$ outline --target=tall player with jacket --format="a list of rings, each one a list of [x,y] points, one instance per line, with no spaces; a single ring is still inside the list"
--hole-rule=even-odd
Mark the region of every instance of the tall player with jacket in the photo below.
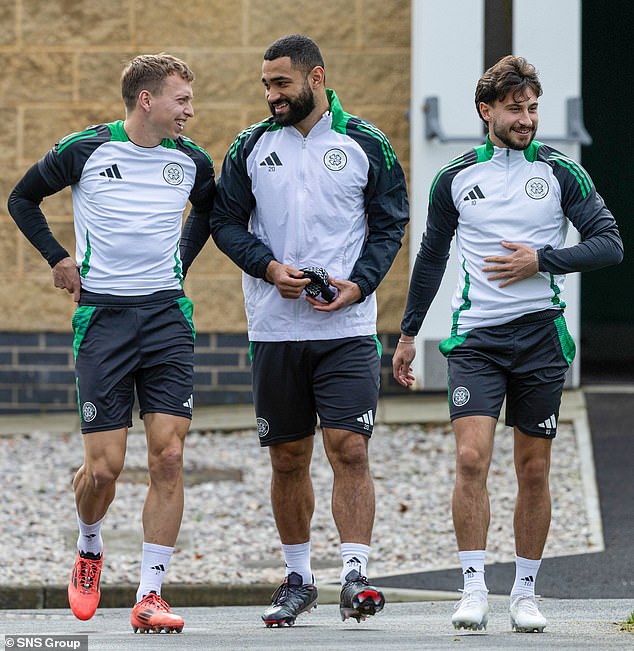
[[[302,35],[290,35],[275,42],[264,55],[262,81],[272,117],[246,129],[236,139],[225,158],[212,217],[212,234],[217,245],[241,267],[252,359],[254,401],[261,445],[269,447],[273,473],[271,491],[273,510],[286,562],[286,577],[263,616],[266,626],[293,624],[297,615],[316,604],[317,592],[310,562],[310,523],[314,506],[310,467],[317,414],[322,428],[324,447],[334,473],[332,508],[341,541],[342,568],[341,617],[363,619],[384,607],[382,594],[368,583],[366,572],[374,515],[374,492],[368,464],[368,443],[373,427],[379,390],[380,345],[376,336],[376,289],[389,269],[398,250],[408,218],[408,205],[404,176],[389,141],[375,126],[344,112],[335,93],[326,88],[323,58],[315,42]],[[325,268],[334,300],[327,302],[328,292],[312,297],[313,281],[303,269]]]

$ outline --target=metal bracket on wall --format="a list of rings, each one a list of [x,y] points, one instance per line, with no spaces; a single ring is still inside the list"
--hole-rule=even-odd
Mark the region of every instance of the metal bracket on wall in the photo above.
[[[578,97],[566,99],[566,136],[545,136],[544,141],[552,142],[577,143],[583,145],[592,145],[592,139],[585,127],[583,121],[582,100]],[[442,129],[440,122],[439,98],[435,96],[430,96],[425,99],[422,109],[425,117],[425,137],[429,140],[436,138],[442,143],[464,142],[475,143],[483,143],[486,136],[447,136]]]

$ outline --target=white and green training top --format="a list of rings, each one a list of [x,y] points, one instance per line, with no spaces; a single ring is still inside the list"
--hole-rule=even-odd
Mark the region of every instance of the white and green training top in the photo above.
[[[76,243],[76,259],[79,264],[83,290],[125,296],[149,294],[160,290],[181,289],[183,277],[183,267],[179,250],[183,212],[189,199],[194,208],[210,209],[215,187],[213,164],[208,154],[187,138],[165,139],[157,147],[145,148],[134,144],[125,133],[122,121],[97,125],[65,137],[38,162],[39,173],[54,191],[71,185]]]
[[[452,297],[452,336],[462,335],[473,328],[501,325],[535,312],[553,309],[564,310],[562,295],[566,273],[596,269],[621,262],[623,247],[615,220],[598,194],[588,173],[577,163],[551,147],[535,141],[523,151],[495,147],[488,138],[486,144],[470,150],[454,159],[438,172],[431,186],[426,227],[413,271],[401,331],[407,335],[416,335],[438,290],[449,256],[450,244],[455,235],[459,269],[457,286]],[[498,282],[492,282],[483,270],[485,257],[511,253],[501,245],[502,241],[526,244],[537,251],[539,271],[534,276],[504,287]],[[565,241],[569,223],[579,231],[582,242],[566,248]]]

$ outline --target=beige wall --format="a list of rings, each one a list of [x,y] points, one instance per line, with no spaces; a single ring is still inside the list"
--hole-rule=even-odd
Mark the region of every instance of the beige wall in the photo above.
[[[24,171],[64,135],[95,123],[124,117],[119,91],[119,74],[126,60],[139,53],[167,51],[186,60],[193,67],[196,116],[186,133],[211,153],[219,173],[224,154],[238,130],[268,115],[259,81],[261,58],[266,47],[279,36],[293,32],[307,33],[319,43],[326,62],[328,85],[336,90],[345,109],[372,121],[389,136],[407,174],[409,162],[409,135],[406,117],[410,91],[410,0],[322,0],[318,2],[278,0],[193,0],[180,4],[163,0],[0,0],[0,52],[5,67],[0,79],[0,252],[6,273],[0,286],[1,331],[68,331],[74,306],[69,296],[53,288],[48,265],[17,230],[5,207],[8,194]],[[209,242],[194,264],[185,288],[196,304],[196,326],[200,332],[244,332],[245,326],[239,270]],[[379,290],[379,332],[398,332],[408,280],[407,256],[404,248]],[[69,189],[45,200],[43,207],[53,232],[69,251],[75,252]]]

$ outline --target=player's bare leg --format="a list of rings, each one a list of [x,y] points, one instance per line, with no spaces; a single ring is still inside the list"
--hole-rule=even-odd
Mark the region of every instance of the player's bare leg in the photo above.
[[[452,503],[452,511],[455,531],[464,578],[464,589],[462,598],[456,605],[452,620],[453,626],[457,629],[465,628],[472,630],[485,629],[488,621],[488,605],[486,584],[484,580],[484,560],[490,516],[490,505],[487,487],[487,480],[492,456],[496,419],[484,416],[472,416],[455,419],[452,423],[456,440],[456,477]]]
[[[272,509],[282,545],[304,547],[309,550],[310,532],[310,525],[314,509],[314,495],[310,471],[314,437],[311,435],[298,440],[270,446],[269,451],[272,466],[271,495]],[[293,626],[298,615],[309,612],[317,605],[318,591],[311,576],[310,581],[299,573],[287,570],[288,575],[272,595],[271,604],[262,615],[262,619],[267,627]],[[304,562],[309,566],[310,561],[308,557]]]
[[[153,632],[180,633],[184,625],[183,618],[171,612],[169,605],[161,598],[161,586],[181,525],[184,502],[183,458],[184,442],[190,423],[189,418],[159,413],[147,413],[144,417],[148,450],[148,466],[150,481],[143,511],[144,546],[140,584],[137,593],[137,602],[133,608],[130,621],[134,632],[146,633]],[[148,562],[157,555],[161,562]]]
[[[518,491],[514,516],[514,525],[516,552],[516,578],[511,595],[510,608],[511,626],[513,630],[521,632],[542,632],[547,624],[546,619],[539,610],[535,594],[535,583],[547,537],[551,519],[551,500],[549,486],[549,476],[552,439],[528,436],[515,427],[514,436],[514,459],[518,485]]]
[[[84,452],[84,462],[75,475],[73,485],[80,528],[80,534],[78,540],[78,551],[68,588],[68,596],[70,607],[75,616],[82,620],[90,619],[94,615],[100,599],[100,579],[103,563],[103,547],[100,533],[101,523],[115,495],[117,479],[123,467],[126,448],[127,427],[116,430],[83,434]]]
[[[324,428],[323,434],[325,450],[333,471],[334,479],[332,497],[332,512],[342,543],[356,543],[361,545],[370,546],[375,514],[375,493],[369,465],[368,453],[369,437],[359,433],[340,429]],[[367,576],[353,568],[342,579],[342,588],[340,596],[340,613],[343,620],[353,618],[360,622],[382,610],[385,603],[384,595],[368,582]]]

